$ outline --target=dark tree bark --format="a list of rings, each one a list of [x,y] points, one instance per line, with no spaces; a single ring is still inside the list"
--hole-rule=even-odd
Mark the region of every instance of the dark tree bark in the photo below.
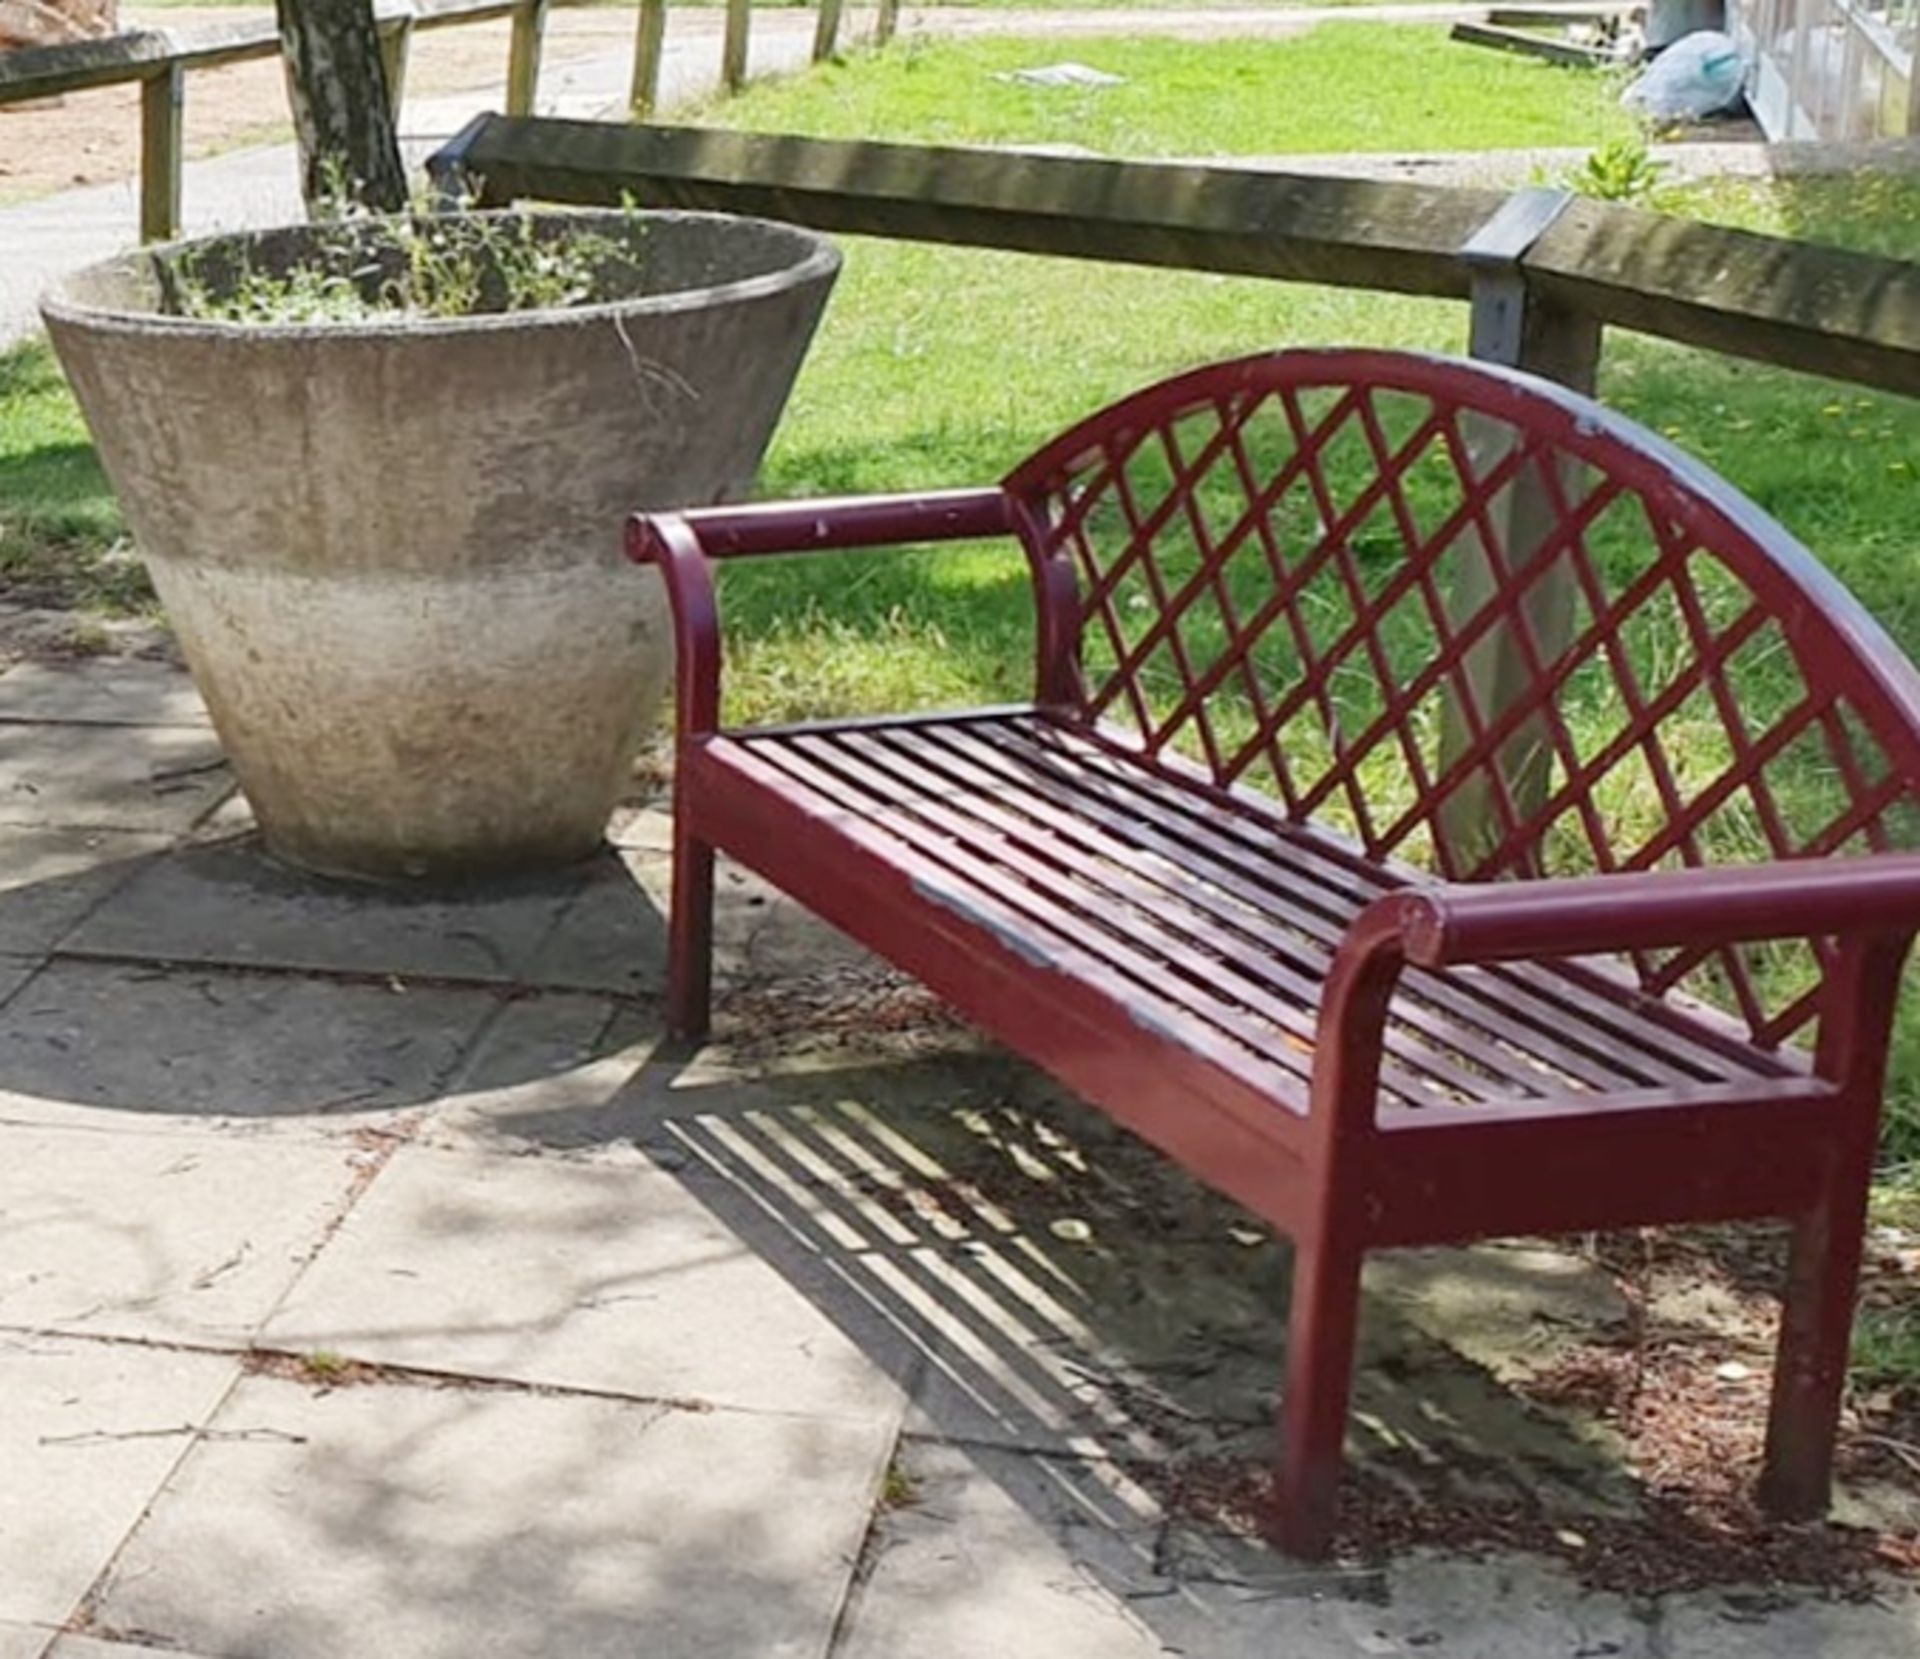
[[[356,203],[382,212],[405,209],[408,192],[393,119],[385,71],[370,0],[277,0],[277,13],[309,214],[318,217]]]

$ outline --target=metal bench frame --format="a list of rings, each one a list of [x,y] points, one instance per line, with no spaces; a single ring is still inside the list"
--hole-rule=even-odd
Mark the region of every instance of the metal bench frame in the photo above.
[[[1826,1507],[1893,1014],[1920,907],[1920,857],[1900,850],[1920,787],[1920,675],[1807,551],[1727,485],[1645,431],[1569,391],[1505,369],[1395,353],[1332,350],[1265,355],[1181,375],[1092,416],[989,489],[636,515],[628,553],[664,575],[679,649],[668,1024],[683,1039],[708,1031],[714,855],[732,855],[939,992],[975,1022],[1285,1233],[1295,1250],[1272,1536],[1295,1554],[1324,1554],[1333,1536],[1364,1252],[1371,1247],[1696,1221],[1786,1217],[1793,1232],[1760,1496],[1780,1516],[1809,1517]],[[1022,708],[740,732],[722,727],[715,560],[1011,536],[1028,554],[1036,602],[1036,697]],[[1769,770],[1800,744],[1816,744],[1834,793],[1817,824],[1789,825]],[[1793,695],[1756,716],[1732,693],[1728,669],[1762,635],[1794,673]],[[1661,822],[1627,840],[1596,805],[1612,769],[1630,763],[1659,795]],[[1578,673],[1606,675],[1621,727],[1604,742],[1572,730],[1559,705]],[[1625,646],[1659,601],[1686,641],[1667,684],[1651,685]],[[1778,993],[1747,947],[1803,940],[1813,978]],[[1714,724],[1716,770],[1683,777],[1681,709]],[[1719,864],[1715,826],[1737,803],[1766,857]],[[1432,628],[1417,663],[1392,659],[1387,622],[1405,603]],[[1621,513],[1645,532],[1639,566],[1591,546]],[[1353,541],[1384,514],[1401,543],[1388,564],[1362,562]],[[1227,569],[1263,557],[1271,579],[1253,603],[1228,595]],[[1372,458],[1360,494],[1334,476],[1340,448]],[[1420,464],[1443,478],[1439,523],[1409,481]],[[1369,719],[1341,709],[1337,690],[1370,675]],[[1724,1015],[1686,994],[1706,970],[1719,975]],[[1291,438],[1278,457],[1251,441],[1256,421]],[[1378,787],[1383,756],[1412,786],[1391,800]],[[1350,602],[1347,624],[1328,631],[1326,593]],[[1449,710],[1445,745],[1430,740],[1436,698]],[[1099,838],[1117,835],[1126,856],[1101,866]],[[1563,875],[1570,844],[1596,873]]]

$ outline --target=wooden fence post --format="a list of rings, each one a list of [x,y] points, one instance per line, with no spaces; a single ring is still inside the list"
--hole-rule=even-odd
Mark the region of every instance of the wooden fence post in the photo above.
[[[644,119],[654,113],[657,104],[663,56],[666,15],[666,0],[639,0],[633,76],[629,102],[631,116],[636,119]]]
[[[727,0],[722,60],[722,79],[725,90],[730,93],[739,91],[747,78],[749,55],[749,35],[751,19],[751,0]]]
[[[820,0],[811,53],[812,61],[817,64],[835,56],[842,11],[842,0]]]
[[[1601,344],[1601,326],[1589,316],[1546,306],[1528,292],[1520,261],[1573,198],[1567,191],[1531,187],[1515,192],[1460,250],[1470,270],[1470,355],[1482,361],[1524,369],[1591,395],[1594,389]],[[1514,631],[1497,627],[1463,659],[1467,689],[1483,722],[1490,723],[1527,692],[1534,678]],[[1503,836],[1490,777],[1482,768],[1452,792],[1443,808],[1441,830],[1459,870],[1470,870]],[[1491,525],[1505,569],[1524,563],[1553,527],[1554,506],[1536,474],[1526,473],[1499,497]],[[1524,817],[1545,801],[1553,762],[1544,720],[1527,721],[1504,743],[1495,763],[1515,810]],[[1571,640],[1577,585],[1570,563],[1561,560],[1545,571],[1529,588],[1522,611],[1543,661],[1550,661]],[[1496,560],[1475,531],[1460,540],[1464,556],[1447,603],[1457,625],[1488,603],[1500,584]],[[1475,465],[1483,476],[1513,443],[1510,430],[1477,419],[1466,426]],[[1472,742],[1471,724],[1461,703],[1450,699],[1443,724],[1441,763],[1443,769]]]
[[[883,47],[893,39],[897,29],[899,5],[898,0],[878,0],[874,37],[875,45]]]
[[[506,114],[513,116],[528,116],[534,111],[543,47],[548,0],[521,0],[512,15],[506,94]]]
[[[381,19],[379,34],[380,48],[389,106],[396,125],[400,119],[411,40],[413,18],[410,11]]]
[[[182,201],[184,66],[174,60],[141,81],[141,175],[140,234],[143,242],[166,241],[179,233]]]

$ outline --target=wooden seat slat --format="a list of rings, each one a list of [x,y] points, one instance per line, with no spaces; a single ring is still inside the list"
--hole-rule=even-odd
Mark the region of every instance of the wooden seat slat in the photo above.
[[[1142,828],[1142,818],[1104,811],[1097,801],[1057,786],[1040,767],[1020,767],[1017,747],[1001,748],[970,732],[918,724],[905,733],[875,728],[861,734],[883,744],[909,741],[957,788],[956,800],[991,794],[1031,815],[1049,838],[1068,846],[1067,868],[1096,868],[1073,859],[1113,861],[1116,849],[1128,854],[1127,874],[1161,888],[1163,897],[1143,900],[1178,927],[1191,929],[1202,944],[1232,952],[1244,971],[1264,977],[1312,1011],[1340,929],[1315,912],[1280,902],[1277,895],[1301,880],[1288,836],[1276,835],[1265,858],[1244,860],[1267,884],[1255,885],[1213,856],[1219,835],[1202,826],[1183,843]],[[1409,997],[1398,1029],[1388,1034],[1388,1054],[1404,1068],[1434,1073],[1437,1082],[1470,1100],[1503,1093],[1538,1095],[1596,1081],[1593,1073],[1538,1062],[1532,1053],[1507,1049],[1420,998]],[[1214,923],[1223,923],[1235,936],[1226,941]],[[1619,1085],[1619,1077],[1602,1075],[1597,1081]]]
[[[1433,995],[1440,984],[1448,989],[1448,1008],[1525,1048],[1556,1035],[1610,1069],[1609,1077],[1710,1083],[1744,1075],[1778,1076],[1789,1070],[1777,1058],[1744,1044],[1708,1045],[1704,1035],[1627,1003],[1628,987],[1617,983],[1587,984],[1556,967],[1536,964],[1500,964],[1466,973],[1437,976],[1411,969],[1406,977],[1411,987]],[[1123,792],[1109,810],[1188,826],[1187,833],[1208,837],[1218,857],[1230,844],[1249,867],[1258,870],[1271,834],[1288,837],[1291,861],[1301,880],[1291,888],[1269,885],[1275,902],[1317,911],[1337,937],[1362,907],[1402,884],[1393,874],[1343,860],[1325,833],[1308,836],[1256,803],[1215,801],[1063,724],[1029,715],[1017,726],[995,722],[977,727],[981,741],[996,742],[1018,729],[1036,757],[1060,758],[1074,787],[1086,792],[1092,779]]]
[[[776,743],[752,743],[752,754],[813,794],[824,811],[846,816],[890,837],[921,860],[938,866],[950,883],[942,897],[963,913],[997,914],[996,931],[1006,939],[1019,939],[1036,958],[1091,958],[1130,988],[1132,996],[1172,1004],[1189,1016],[1195,1050],[1231,1045],[1236,1070],[1256,1070],[1285,1106],[1303,1110],[1310,1058],[1286,1045],[1263,1053],[1257,1024],[1242,1021],[1233,1005],[1180,975],[1169,975],[1167,959],[1129,941],[1123,919],[1092,905],[1075,906],[1008,878],[1005,863],[954,832],[951,822],[930,809],[917,814],[898,805],[885,804],[858,783],[858,762],[835,764],[800,748],[791,736]],[[1273,999],[1265,999],[1268,1010],[1282,1019],[1293,1013]]]
[[[1076,833],[1071,823],[1034,813],[1023,822],[1014,813],[1031,813],[1032,798],[1010,790],[992,800],[951,771],[942,771],[938,727],[917,726],[906,733],[871,727],[836,737],[837,744],[861,750],[912,795],[935,798],[975,821],[980,836],[1005,837],[1025,854],[1019,866],[1031,873],[1031,859],[1043,859],[1062,895],[1085,893],[1109,926],[1167,953],[1169,962],[1231,997],[1248,1012],[1222,1031],[1257,1054],[1271,1051],[1276,1040],[1293,1053],[1310,1058],[1325,955],[1265,914],[1218,904],[1195,879],[1135,861],[1117,863],[1113,841]],[[1488,1098],[1490,1094],[1541,1092],[1509,1076],[1505,1090],[1460,1065],[1443,1045],[1411,1042],[1398,1033],[1390,1036],[1382,1092],[1409,1106]],[[1127,907],[1123,914],[1112,915],[1107,900]]]
[[[1110,754],[1043,720],[1006,728],[1013,742],[996,744],[994,727],[974,733],[942,727],[943,741],[989,750],[1008,766],[1023,769],[1115,837],[1190,860],[1212,880],[1318,940],[1330,953],[1359,909],[1392,885],[1362,880],[1324,858],[1321,847],[1281,819],[1239,803],[1198,802],[1148,769],[1115,762]],[[1596,1089],[1712,1079],[1728,1072],[1724,1057],[1708,1052],[1691,1068],[1655,1049],[1618,1040],[1606,1022],[1619,1011],[1614,1001],[1597,997],[1575,1018],[1553,993],[1549,974],[1519,975],[1484,970],[1443,975],[1410,969],[1404,978],[1409,1019],[1421,1018],[1423,1009],[1508,1050],[1533,1056],[1562,1076]],[[1126,784],[1128,794],[1109,801],[1087,787],[1081,756],[1094,756],[1104,781]],[[1289,848],[1284,878],[1273,869],[1268,850],[1277,838]]]

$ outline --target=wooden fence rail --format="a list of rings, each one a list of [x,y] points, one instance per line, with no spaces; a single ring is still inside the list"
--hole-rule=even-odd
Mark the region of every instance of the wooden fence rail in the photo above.
[[[1287,174],[1253,169],[1107,160],[491,115],[478,118],[429,164],[441,179],[464,178],[487,199],[611,204],[629,195],[642,203],[760,214],[831,231],[1469,299],[1478,354],[1534,368],[1573,383],[1589,381],[1602,327],[1616,325],[1733,355],[1920,397],[1920,264],[1707,225],[1539,188],[1517,193]]]
[[[182,32],[159,30],[0,54],[0,107],[117,84],[139,83],[141,90],[140,233],[143,240],[164,240],[179,232],[183,164],[182,119],[186,73],[280,55],[279,35],[272,23],[243,23]],[[507,114],[531,115],[535,104],[549,5],[569,0],[376,0],[375,10],[390,98],[398,110],[412,37],[418,32],[510,17],[511,21],[505,100]],[[657,108],[664,52],[667,0],[638,0],[630,105],[635,116],[651,115]],[[747,77],[751,0],[728,0],[722,46],[722,81],[728,90],[737,90]],[[820,0],[811,54],[816,62],[839,51],[843,0]],[[898,0],[879,0],[872,39],[883,45],[895,32]]]

